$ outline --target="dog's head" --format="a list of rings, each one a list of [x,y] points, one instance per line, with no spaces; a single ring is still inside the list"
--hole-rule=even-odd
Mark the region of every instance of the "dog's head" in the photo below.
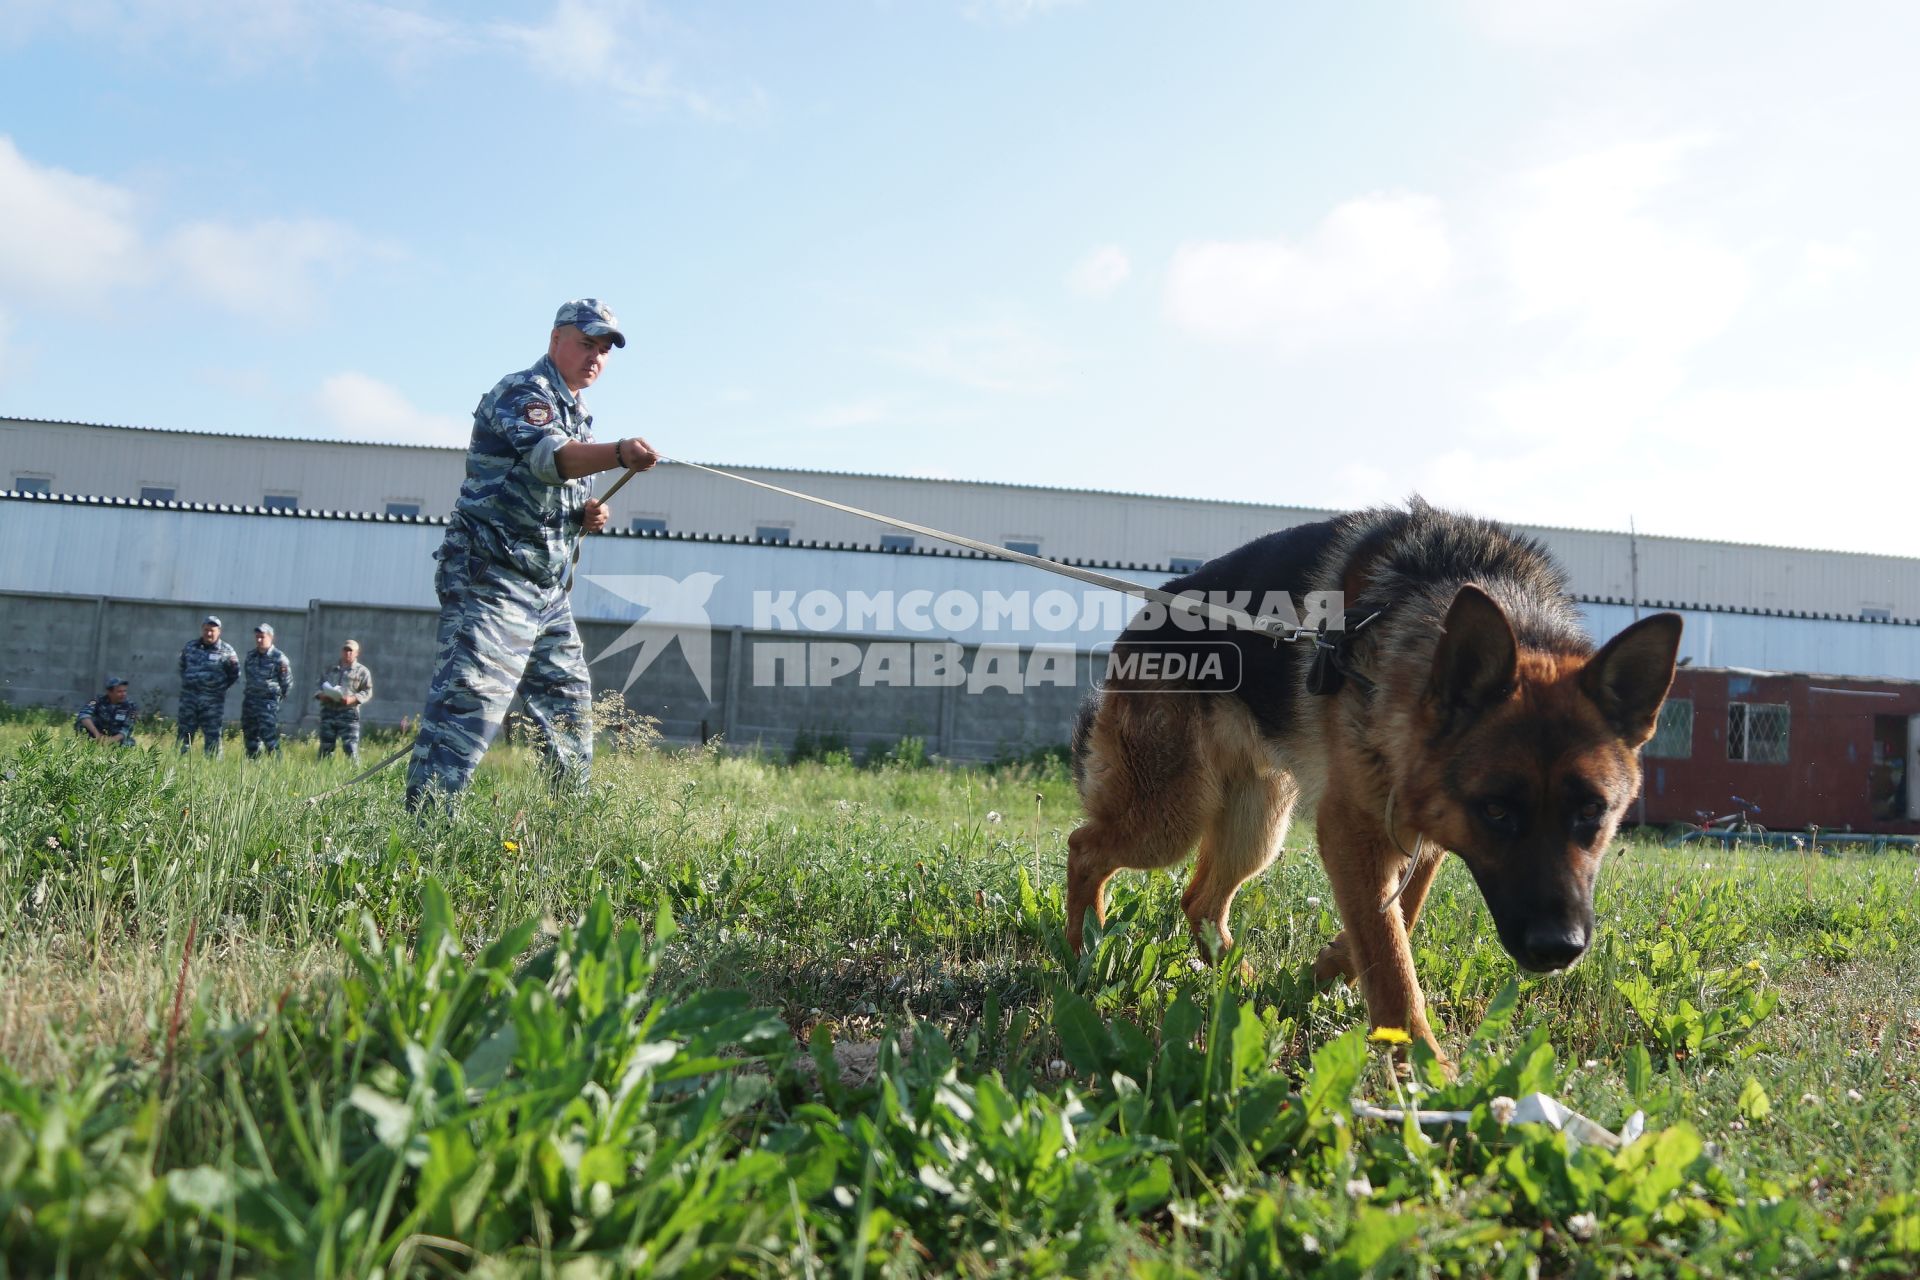
[[[1593,889],[1605,850],[1640,784],[1638,750],[1651,736],[1674,673],[1682,620],[1672,612],[1653,615],[1632,625],[1591,656],[1522,649],[1502,608],[1482,588],[1462,586],[1451,604],[1420,707],[1428,759],[1405,796],[1425,835],[1463,857],[1482,892],[1505,948],[1525,969],[1542,972],[1566,968],[1583,955],[1594,935]]]

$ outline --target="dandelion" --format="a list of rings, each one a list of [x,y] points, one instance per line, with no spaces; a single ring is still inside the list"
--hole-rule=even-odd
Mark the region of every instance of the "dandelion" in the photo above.
[[[997,825],[1003,822],[1003,816],[997,811],[989,811],[986,815],[986,821],[992,825]]]
[[[1346,1194],[1354,1200],[1365,1199],[1372,1195],[1374,1189],[1365,1173],[1348,1180],[1345,1184]]]
[[[1411,1044],[1411,1036],[1405,1029],[1396,1027],[1377,1027],[1370,1032],[1368,1038],[1370,1042],[1381,1043],[1399,1046]]]
[[[1800,1100],[1801,1104],[1811,1106],[1817,1106],[1819,1103],[1819,1098],[1811,1092],[1806,1092],[1801,1095]]]
[[[1049,1061],[1047,1068],[1048,1079],[1057,1080],[1064,1079],[1068,1072],[1068,1064],[1062,1059],[1056,1058]]]
[[[1306,900],[1306,904],[1309,908],[1318,909],[1321,905],[1321,899],[1317,896],[1309,896]]]
[[[1567,1229],[1576,1240],[1584,1242],[1591,1239],[1597,1228],[1597,1219],[1593,1213],[1580,1213],[1572,1216],[1567,1223]]]
[[[519,852],[520,846],[516,841],[510,840],[503,840],[503,848],[509,852]]]
[[[1860,1091],[1851,1088],[1847,1090],[1847,1099],[1851,1102],[1858,1103],[1864,1101],[1863,1096]]]
[[[1505,1126],[1511,1123],[1517,1110],[1517,1105],[1514,1099],[1503,1095],[1495,1097],[1489,1104],[1489,1113],[1498,1124]]]
[[[1590,1058],[1583,1061],[1583,1068],[1590,1070],[1597,1069],[1600,1065],[1597,1059]]]
[[[1322,1249],[1321,1243],[1314,1234],[1307,1232],[1301,1236],[1300,1243],[1303,1251],[1310,1254],[1318,1254]]]

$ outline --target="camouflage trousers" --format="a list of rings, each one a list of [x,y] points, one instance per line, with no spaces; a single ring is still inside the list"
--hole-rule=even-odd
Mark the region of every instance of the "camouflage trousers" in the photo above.
[[[188,751],[196,730],[203,735],[205,755],[218,757],[222,750],[221,736],[224,722],[225,690],[211,691],[183,689],[180,695],[178,719],[178,749],[183,754]]]
[[[243,695],[241,722],[247,757],[257,757],[263,750],[271,754],[278,754],[280,745],[278,722],[280,699],[276,697],[261,697],[248,693]]]
[[[406,802],[414,810],[431,790],[448,797],[464,790],[499,729],[517,691],[535,727],[552,783],[558,788],[586,787],[590,774],[593,739],[590,677],[564,585],[543,589],[514,572],[450,547],[443,555],[435,582],[440,601],[437,662],[408,774]]]
[[[358,760],[361,725],[361,717],[358,707],[347,707],[334,704],[324,704],[319,712],[318,732],[319,756],[325,758],[331,755],[337,742],[347,758]]]

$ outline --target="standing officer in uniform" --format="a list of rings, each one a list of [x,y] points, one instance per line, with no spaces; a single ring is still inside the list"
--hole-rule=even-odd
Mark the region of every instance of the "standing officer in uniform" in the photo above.
[[[220,756],[226,693],[239,677],[240,661],[235,649],[220,639],[222,624],[218,616],[208,615],[203,621],[200,638],[187,644],[181,653],[179,665],[181,688],[178,723],[178,747],[181,754],[187,753],[196,729],[203,734],[205,755]]]
[[[75,729],[96,741],[116,743],[125,746],[134,746],[133,725],[138,713],[137,704],[130,700],[127,679],[115,675],[107,680],[104,693],[85,704],[76,717]]]
[[[290,660],[274,645],[275,631],[271,624],[262,622],[255,629],[255,647],[245,658],[242,715],[242,726],[247,756],[253,759],[263,750],[275,755],[279,753],[278,715],[281,702],[291,690]]]
[[[436,589],[441,604],[437,663],[408,773],[406,807],[416,811],[431,793],[447,798],[465,789],[518,690],[535,724],[553,784],[585,787],[592,753],[591,683],[569,602],[571,563],[582,534],[604,529],[609,513],[591,497],[591,476],[614,468],[648,470],[659,458],[642,438],[596,445],[580,393],[600,375],[612,347],[626,345],[614,313],[595,298],[563,304],[555,318],[546,355],[530,368],[503,378],[477,405],[463,485],[437,558]]]
[[[373,683],[369,669],[358,662],[360,648],[356,640],[348,639],[343,643],[340,661],[322,676],[315,698],[321,701],[319,716],[319,756],[324,759],[331,755],[337,738],[347,758],[357,761],[361,726],[361,707],[373,698]]]

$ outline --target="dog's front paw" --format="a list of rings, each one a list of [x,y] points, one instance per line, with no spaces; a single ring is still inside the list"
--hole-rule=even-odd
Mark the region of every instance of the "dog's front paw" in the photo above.
[[[1313,964],[1313,973],[1316,980],[1322,983],[1342,979],[1352,982],[1357,976],[1349,953],[1346,935],[1343,930],[1327,945],[1321,949]]]

